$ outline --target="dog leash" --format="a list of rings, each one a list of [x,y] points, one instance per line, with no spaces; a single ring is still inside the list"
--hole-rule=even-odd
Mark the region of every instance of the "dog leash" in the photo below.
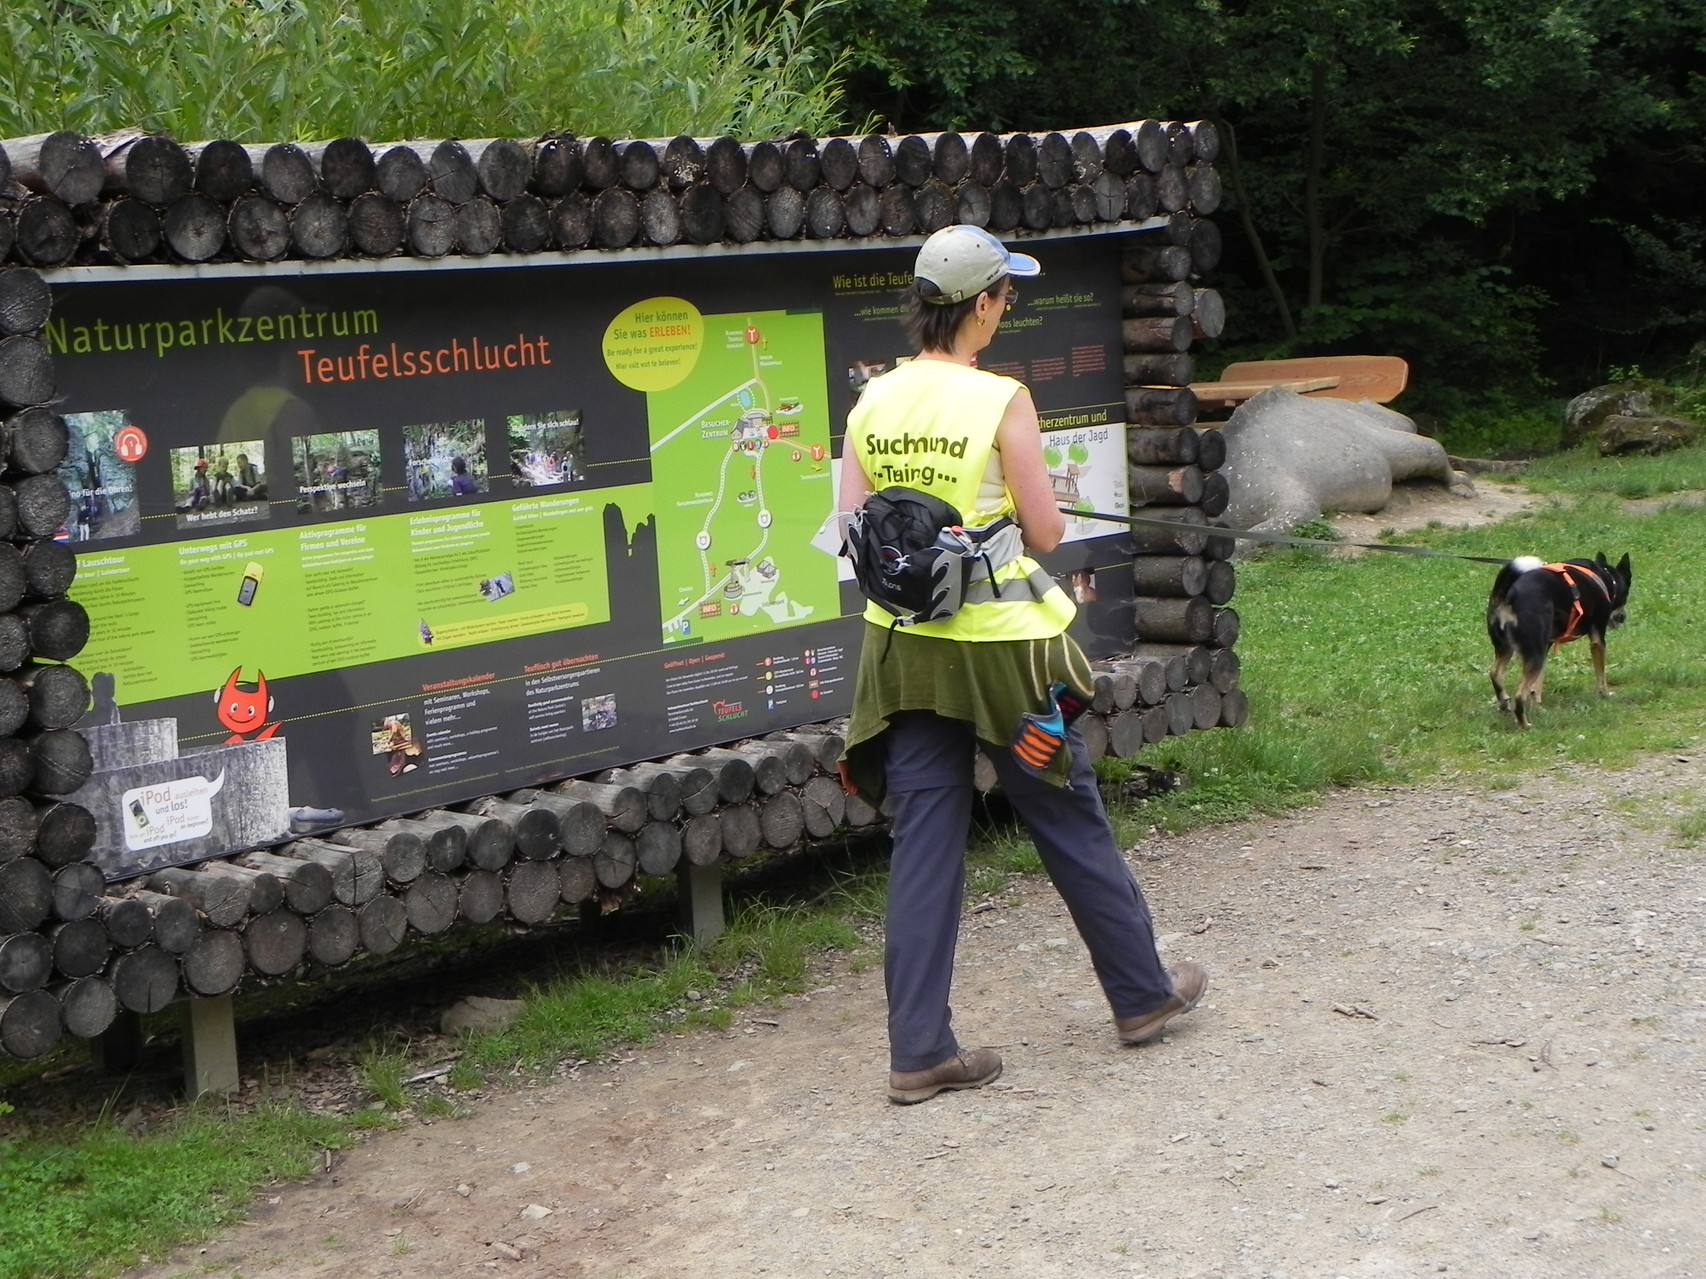
[[[1507,558],[1455,554],[1430,548],[1384,543],[1353,542],[1299,537],[1212,525],[1199,525],[1170,520],[1080,510],[1064,506],[1059,508],[1066,515],[1077,518],[1101,520],[1136,527],[1153,528],[1176,532],[1182,530],[1199,532],[1211,537],[1228,537],[1268,544],[1326,548],[1356,548],[1399,553],[1423,557],[1448,558],[1503,566],[1511,561]]]

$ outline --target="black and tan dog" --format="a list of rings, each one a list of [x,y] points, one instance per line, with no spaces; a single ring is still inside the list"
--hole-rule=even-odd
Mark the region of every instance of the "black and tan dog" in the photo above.
[[[1623,624],[1631,581],[1630,559],[1627,554],[1613,567],[1602,552],[1592,560],[1573,560],[1548,564],[1534,557],[1518,557],[1499,570],[1487,606],[1487,628],[1496,656],[1489,674],[1500,711],[1514,710],[1518,725],[1528,729],[1530,707],[1541,705],[1545,662],[1551,648],[1585,636],[1589,643],[1599,695],[1610,696],[1605,670],[1605,632]],[[1521,656],[1523,676],[1514,700],[1507,693],[1501,677],[1515,655]]]

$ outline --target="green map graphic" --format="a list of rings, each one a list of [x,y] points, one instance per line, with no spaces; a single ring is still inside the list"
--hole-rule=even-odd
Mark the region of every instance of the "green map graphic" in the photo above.
[[[838,615],[839,593],[834,560],[808,543],[833,506],[822,313],[770,311],[705,316],[705,344],[691,375],[675,387],[647,396],[654,494],[658,495],[657,530],[664,643],[713,642]]]

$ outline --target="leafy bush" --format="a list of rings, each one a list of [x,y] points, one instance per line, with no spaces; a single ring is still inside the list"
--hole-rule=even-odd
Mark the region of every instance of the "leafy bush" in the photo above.
[[[531,6],[491,0],[168,0],[59,0],[51,4],[8,4],[0,15],[0,34],[12,53],[0,61],[0,137],[72,127],[90,133],[130,126],[166,129],[185,140],[219,137],[265,141],[350,135],[372,138],[526,136],[549,130],[654,137],[679,133],[771,136],[797,128],[823,132],[838,123],[841,59],[820,36],[822,15],[834,0],[714,0],[543,0]]]

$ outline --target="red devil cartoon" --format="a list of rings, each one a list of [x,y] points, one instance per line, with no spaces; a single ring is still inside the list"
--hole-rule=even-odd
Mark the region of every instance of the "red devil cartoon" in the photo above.
[[[216,714],[220,723],[234,732],[225,744],[268,739],[282,726],[282,722],[274,722],[255,732],[263,723],[273,706],[273,701],[268,695],[264,673],[257,671],[256,686],[252,692],[246,692],[239,688],[240,667],[233,671],[223,687],[216,695]]]

